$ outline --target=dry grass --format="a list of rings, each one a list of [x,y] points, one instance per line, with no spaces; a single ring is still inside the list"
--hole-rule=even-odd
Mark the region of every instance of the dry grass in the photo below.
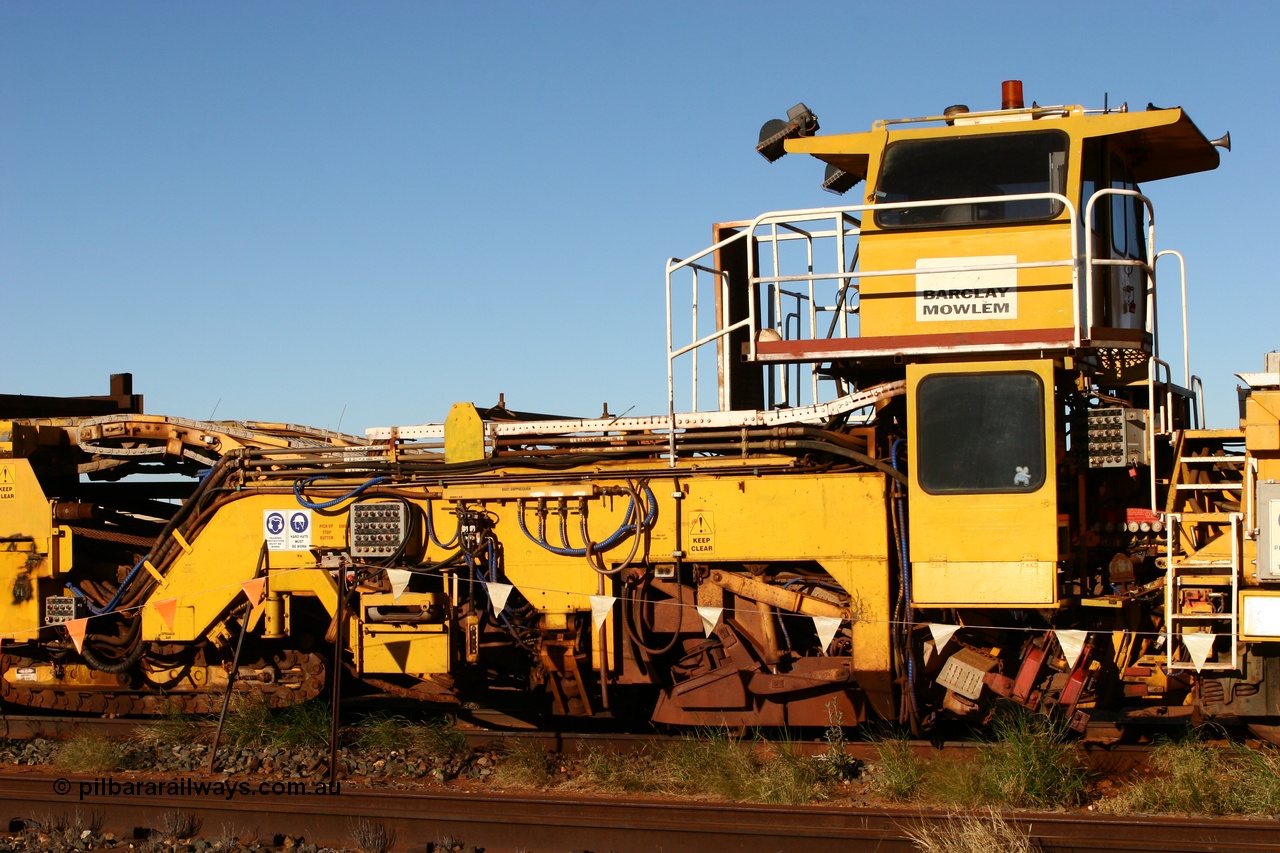
[[[1209,815],[1273,815],[1280,812],[1280,752],[1270,747],[1254,750],[1241,745],[1217,747],[1191,740],[1161,744],[1155,748],[1149,761],[1155,775],[1138,779],[1118,793],[1100,800],[1097,805],[1100,810],[1113,813],[1163,813]]]
[[[950,816],[946,824],[922,823],[907,829],[907,835],[920,853],[1036,853],[1040,848],[1031,841],[1028,835],[1015,825],[1008,823],[995,809],[988,809],[985,813]]]
[[[525,788],[538,788],[548,785],[552,778],[548,755],[542,745],[535,741],[514,739],[503,743],[501,760],[496,763],[492,777],[495,784],[508,787]]]
[[[157,832],[161,838],[189,839],[197,835],[202,827],[202,822],[200,818],[190,813],[179,810],[173,810],[162,813]]]
[[[638,754],[620,755],[592,751],[581,761],[578,775],[568,787],[580,790],[616,793],[649,793],[688,797],[702,797],[744,802],[799,804],[809,802],[821,793],[821,784],[828,771],[825,762],[800,755],[794,744],[786,742],[768,743],[733,738],[722,732],[709,732],[702,735],[653,746]]]
[[[912,800],[924,779],[925,763],[915,752],[904,733],[878,738],[872,741],[878,757],[869,784],[871,791],[892,801],[898,802]]]
[[[393,829],[388,829],[384,824],[372,822],[362,818],[352,824],[349,831],[349,837],[361,853],[386,853],[395,843],[398,833]]]
[[[456,757],[469,751],[465,735],[449,721],[443,719],[422,723],[414,723],[399,716],[371,715],[352,728],[356,745],[362,749],[372,751],[403,750],[411,749],[446,758]]]
[[[223,732],[224,740],[230,745],[237,748],[277,747],[289,749],[328,745],[331,723],[330,710],[326,702],[314,700],[276,710],[272,709],[263,701],[233,695],[232,704],[226,719]]]
[[[108,739],[102,735],[87,731],[81,731],[63,743],[58,750],[56,760],[57,765],[71,771],[93,773],[107,773],[128,769],[129,762],[127,753],[121,745]]]
[[[1051,808],[1077,806],[1084,801],[1089,776],[1076,746],[1067,739],[1064,726],[1045,716],[1012,710],[998,717],[993,726],[994,741],[978,747],[973,757],[937,756],[927,760],[917,756],[905,736],[889,736],[873,741],[879,757],[869,784],[872,791],[891,800],[920,802],[959,808],[998,806],[1017,808]]]
[[[153,721],[139,727],[134,738],[141,744],[157,746],[204,743],[209,739],[210,734],[200,723],[197,718],[183,712],[177,703],[172,703],[167,706],[165,713]]]

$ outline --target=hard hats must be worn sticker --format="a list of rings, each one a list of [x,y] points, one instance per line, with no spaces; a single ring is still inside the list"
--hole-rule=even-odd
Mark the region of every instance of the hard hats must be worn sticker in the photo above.
[[[15,466],[11,464],[2,464],[0,467],[0,501],[16,499],[16,477]]]
[[[311,546],[311,511],[303,509],[264,509],[263,524],[264,539],[270,551],[298,551],[309,550]]]

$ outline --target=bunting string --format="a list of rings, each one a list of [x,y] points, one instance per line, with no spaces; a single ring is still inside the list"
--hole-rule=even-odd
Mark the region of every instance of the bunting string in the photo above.
[[[460,585],[472,583],[484,585],[496,616],[502,612],[512,591],[519,589],[529,594],[582,596],[587,602],[597,631],[619,600],[616,596],[599,596],[581,591],[522,584],[514,584],[455,576],[452,580]],[[1088,630],[1055,628],[1051,626],[983,625],[981,631],[1026,635],[1053,632],[1069,664],[1074,666],[1090,634],[1122,633],[1135,638],[1162,638],[1168,636],[1165,631],[1097,628]],[[859,616],[852,620],[855,625],[882,625],[891,628],[928,628],[937,651],[941,652],[963,626],[929,620],[880,618],[872,619]],[[1203,668],[1217,638],[1226,634],[1206,633],[1177,633],[1174,637],[1182,642],[1197,670]],[[676,601],[645,599],[647,607],[691,609],[695,611],[708,637],[723,618],[723,609]],[[268,575],[243,581],[211,585],[190,594],[204,595],[222,590],[241,590],[254,608],[261,604]],[[110,615],[130,615],[150,606],[168,629],[172,630],[180,597],[115,609]],[[842,625],[850,620],[785,613],[780,615],[813,620],[822,648],[826,650]],[[398,601],[416,572],[398,569],[384,569],[391,584],[393,597]],[[64,623],[78,651],[81,647],[90,622],[102,616],[91,615]],[[29,629],[0,632],[0,641],[13,642],[18,635],[31,633]],[[270,569],[269,576],[278,576],[297,571],[314,571],[316,567]]]

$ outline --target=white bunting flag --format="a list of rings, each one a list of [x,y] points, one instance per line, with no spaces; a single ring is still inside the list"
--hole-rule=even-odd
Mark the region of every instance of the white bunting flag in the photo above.
[[[1069,668],[1073,670],[1079,658],[1088,635],[1088,631],[1078,630],[1056,630],[1055,635],[1060,645]]]
[[[612,608],[618,599],[614,596],[598,595],[590,595],[592,616],[592,620],[595,631],[600,631]]]
[[[513,589],[513,585],[499,582],[489,582],[486,585],[493,610],[495,616],[500,615],[504,609],[509,596]]]
[[[406,588],[409,581],[412,576],[412,572],[402,569],[395,569],[387,568],[385,572],[390,583],[393,596],[393,600],[398,600]]]
[[[821,616],[811,616],[815,627],[820,644],[821,649],[825,653],[843,621],[839,617]]]
[[[723,607],[709,606],[701,606],[697,606],[697,611],[701,619],[704,630],[704,634],[709,637],[712,633],[719,622],[723,611]]]
[[[940,653],[944,649],[954,634],[958,631],[961,626],[941,623],[931,623],[929,626],[935,646],[935,652]]]
[[[1213,648],[1216,639],[1216,635],[1208,633],[1182,633],[1181,638],[1191,658],[1197,672],[1203,668]]]

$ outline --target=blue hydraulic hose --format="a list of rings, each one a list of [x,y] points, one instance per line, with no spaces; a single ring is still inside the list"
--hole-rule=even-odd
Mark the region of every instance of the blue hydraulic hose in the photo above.
[[[647,514],[638,527],[625,521],[611,536],[590,548],[594,554],[611,549],[625,539],[628,534],[638,534],[651,526],[656,516],[656,499],[648,485],[642,487],[649,505]],[[520,529],[528,539],[548,551],[559,556],[572,557],[587,557],[587,548],[556,547],[545,540],[545,535],[540,538],[533,536],[528,530],[523,511],[518,514],[518,521]],[[636,500],[633,496],[629,501],[624,517],[629,520]]]
[[[346,494],[328,501],[317,503],[309,500],[302,494],[304,489],[319,480],[332,478],[327,475],[319,475],[304,479],[300,479],[294,482],[294,492],[297,502],[305,508],[316,510],[328,509],[344,501],[354,498],[373,486],[382,483],[385,478],[380,476],[371,479]]]
[[[82,599],[92,615],[101,615],[112,612],[137,575],[141,570],[147,558],[145,557],[133,567],[120,584],[113,596],[107,604],[100,608],[96,605],[79,589],[71,583],[66,583],[65,588],[78,598]]]
[[[78,588],[69,582],[64,587],[78,598],[82,599],[90,613],[94,615],[102,615],[114,611],[121,599],[143,567],[146,557],[136,563],[120,584],[109,602],[100,608],[96,605]],[[294,491],[297,502],[306,508],[317,510],[325,509],[357,496],[369,488],[384,481],[384,477],[375,477],[345,495],[323,503],[314,503],[303,497],[302,490],[318,480],[327,479],[327,475],[319,475],[303,480],[297,480],[294,485]],[[209,468],[201,476],[201,481],[213,469]]]
[[[907,539],[906,516],[904,503],[900,497],[896,502],[899,537],[898,545],[902,583],[902,592],[904,603],[904,612],[907,622],[907,645],[905,652],[907,668],[908,696],[913,712],[916,712],[914,657],[912,653],[910,639],[911,593],[911,582]],[[897,439],[891,447],[891,463],[894,470],[904,474],[898,467],[898,452],[906,439]],[[895,485],[895,490],[901,490],[901,485]]]

